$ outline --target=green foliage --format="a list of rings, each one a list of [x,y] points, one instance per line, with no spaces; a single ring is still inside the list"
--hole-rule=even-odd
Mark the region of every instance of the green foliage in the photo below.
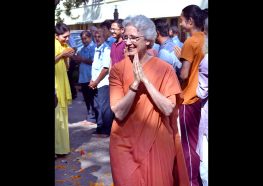
[[[60,0],[55,0],[55,10],[57,6],[60,2]]]
[[[61,16],[62,9],[61,11],[59,7],[56,11],[55,16],[56,17],[55,20],[57,22],[63,22],[64,20],[65,19],[61,19],[60,14]]]
[[[85,6],[87,2],[88,4],[89,0],[65,0],[67,1],[63,3],[63,6],[66,8],[65,13],[68,17],[69,16],[71,15],[71,9],[73,8],[77,8],[81,5],[84,4]]]
[[[68,17],[69,16],[71,15],[71,9],[73,6],[72,0],[65,0],[67,1],[63,3],[63,6],[66,8],[65,13]]]
[[[71,9],[73,8],[77,8],[82,5],[84,4],[85,5],[90,1],[88,0],[65,0],[67,1],[63,2],[63,6],[65,7],[65,14],[68,16],[72,15],[71,14]],[[56,21],[58,20],[63,21],[60,17],[60,13],[61,15],[62,10],[57,9],[56,16],[57,17]],[[61,0],[55,0],[55,10],[57,6],[59,4]]]

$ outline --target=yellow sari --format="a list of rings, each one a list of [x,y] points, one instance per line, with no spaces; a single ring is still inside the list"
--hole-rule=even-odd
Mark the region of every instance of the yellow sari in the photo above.
[[[65,64],[64,59],[60,59],[56,64],[55,62],[55,87],[56,93],[58,100],[58,104],[56,108],[55,109],[55,153],[58,154],[67,154],[70,152],[70,148],[68,124],[68,105],[71,103],[72,99],[70,87],[68,78],[67,73],[66,65]],[[67,43],[66,45],[61,45],[59,41],[55,39],[55,56],[56,56],[61,53],[64,49],[68,47]]]

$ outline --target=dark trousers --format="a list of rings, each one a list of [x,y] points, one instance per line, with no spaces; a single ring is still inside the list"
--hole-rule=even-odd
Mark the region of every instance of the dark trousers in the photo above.
[[[96,123],[95,109],[94,104],[94,90],[88,86],[89,84],[89,82],[85,83],[81,83],[81,88],[84,99],[87,109],[87,121],[91,122]]]
[[[112,124],[114,115],[110,107],[109,87],[108,85],[107,85],[104,86],[100,88],[96,89],[95,88],[95,92],[94,101],[96,110],[97,120],[97,132],[105,133],[106,134],[110,134]]]
[[[67,75],[68,73],[68,77],[71,91],[72,97],[72,99],[75,99],[77,96],[77,92],[75,86],[75,82],[73,76],[74,71],[76,67],[76,62],[73,61],[75,60],[71,60],[70,63],[69,69]]]
[[[180,105],[179,110],[180,125],[181,133],[181,140],[184,153],[185,160],[188,172],[189,180],[192,186],[202,186],[202,182],[201,181],[199,168],[200,166],[200,158],[196,151],[197,144],[198,138],[199,125],[201,114],[201,102],[199,99],[198,101],[192,104],[187,104],[189,105],[184,104]]]

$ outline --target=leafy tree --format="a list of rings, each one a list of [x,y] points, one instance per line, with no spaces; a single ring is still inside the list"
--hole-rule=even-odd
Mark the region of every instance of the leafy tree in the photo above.
[[[84,4],[85,5],[90,1],[88,0],[65,0],[67,1],[63,2],[63,6],[66,8],[65,13],[68,16],[72,15],[71,14],[71,9],[74,8],[78,8],[79,6]],[[55,9],[60,2],[60,0],[55,0]]]
[[[55,10],[57,6],[60,2],[60,0],[55,0]]]
[[[62,20],[60,16],[62,11],[60,8],[58,8],[55,14],[56,18],[55,21],[58,22],[63,22],[64,20],[63,18]]]

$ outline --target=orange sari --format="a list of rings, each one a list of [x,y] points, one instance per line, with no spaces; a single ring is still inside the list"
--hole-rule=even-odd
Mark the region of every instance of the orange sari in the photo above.
[[[135,98],[135,100],[127,116],[122,122],[114,120],[112,126],[110,141],[110,156],[112,173],[114,186],[188,186],[189,184],[180,138],[177,127],[178,108],[176,107],[170,117],[164,116],[154,104],[144,86],[140,86]],[[158,58],[152,57],[143,67],[145,74],[158,91],[175,103],[175,95],[181,93],[180,85],[172,66]],[[111,105],[115,105],[129,90],[129,86],[133,81],[132,63],[127,56],[125,59],[113,66],[110,72],[110,97]]]

